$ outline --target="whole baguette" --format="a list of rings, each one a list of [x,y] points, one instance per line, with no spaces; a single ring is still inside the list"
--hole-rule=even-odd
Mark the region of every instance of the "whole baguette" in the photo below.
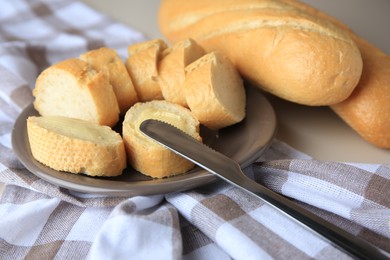
[[[359,39],[358,44],[362,53],[364,65],[361,79],[357,87],[349,98],[342,102],[331,107],[340,117],[367,141],[381,148],[390,148],[390,57],[366,41]]]
[[[361,78],[358,85],[350,96],[345,101],[331,106],[334,112],[361,136],[370,143],[381,148],[390,148],[390,57],[373,45],[353,32],[344,24],[338,20],[314,8],[290,0],[291,3],[317,16],[321,17],[330,21],[344,30],[349,33],[352,38],[357,44],[362,55],[363,61],[363,69]]]
[[[249,0],[233,1],[200,0],[196,1],[163,0],[160,6],[159,15],[159,25],[162,32],[167,38],[173,42],[190,37],[199,43],[208,53],[212,50],[221,50],[235,64],[241,74],[263,89],[280,97],[294,102],[309,105],[330,105],[338,103],[346,99],[356,86],[360,78],[362,69],[362,59],[358,48],[347,32],[334,25],[326,19],[322,19],[301,8],[292,1]]]
[[[27,127],[28,137],[33,157],[38,161],[47,166],[58,171],[64,171],[78,174],[81,173],[91,176],[114,176],[121,175],[126,165],[126,155],[123,141],[120,135],[108,127],[82,120],[58,116],[50,116],[46,117],[29,117],[27,120]]]

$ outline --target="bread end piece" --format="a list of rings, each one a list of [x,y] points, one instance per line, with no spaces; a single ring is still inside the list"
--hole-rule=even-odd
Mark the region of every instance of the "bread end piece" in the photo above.
[[[246,102],[245,90],[242,79],[238,72],[228,58],[220,52],[210,52],[186,67],[186,78],[184,83],[184,87],[187,103],[190,109],[198,120],[204,125],[211,129],[219,129],[239,122],[244,119]]]
[[[88,63],[79,59],[72,58],[61,62],[51,66],[45,70],[38,76],[35,87],[33,90],[33,96],[35,97],[34,106],[37,111],[43,116],[63,116],[81,119],[103,125],[114,126],[119,120],[119,106],[113,89],[105,73],[96,71],[89,66]]]
[[[50,116],[46,117],[29,117],[27,120],[27,127],[28,137],[33,157],[38,161],[47,166],[55,170],[87,175],[92,176],[116,176],[121,175],[126,166],[126,155],[123,141],[120,135],[112,130],[110,127],[100,125],[82,120],[56,116]]]

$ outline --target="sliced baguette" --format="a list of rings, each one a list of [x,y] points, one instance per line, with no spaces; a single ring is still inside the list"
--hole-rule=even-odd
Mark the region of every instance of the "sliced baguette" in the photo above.
[[[103,48],[92,50],[84,54],[80,55],[80,59],[81,59],[87,62],[97,71],[101,71],[107,74],[109,81],[112,86],[116,96],[121,113],[123,114],[133,105],[138,101],[138,97],[130,77],[123,62],[118,56],[115,50],[109,48],[103,47]]]
[[[193,163],[165,148],[160,145],[140,132],[139,127],[142,122],[147,119],[157,119],[171,124],[179,128],[188,134],[201,141],[199,133],[199,122],[188,109],[176,104],[168,102],[164,100],[157,100],[144,103],[138,103],[129,109],[124,118],[122,133],[127,154],[128,162],[136,170],[146,175],[156,178],[162,178],[184,173],[194,167]]]
[[[211,129],[219,129],[239,122],[245,118],[245,108],[246,100],[245,91],[242,79],[232,63],[220,52],[210,52],[186,67],[186,78],[184,82],[184,88],[187,104],[197,119],[204,125]]]
[[[96,71],[84,61],[75,58],[71,58],[51,66],[45,70],[38,76],[33,93],[35,98],[34,105],[35,109],[43,116],[65,116],[84,120],[104,125],[113,126],[119,121],[119,106],[113,89],[105,73]]]
[[[123,141],[120,135],[108,127],[82,120],[56,116],[50,116],[46,117],[28,117],[27,124],[28,137],[33,157],[38,161],[54,170],[75,173],[82,173],[91,176],[116,176],[121,174],[126,165],[126,155]]]
[[[163,96],[165,100],[187,107],[186,97],[185,96],[183,86],[185,78],[185,67],[196,60],[205,55],[205,52],[201,46],[197,44],[194,40],[190,39],[186,39],[176,43],[171,47],[165,50],[164,53],[163,58],[159,64],[158,70],[159,70],[160,85]]]
[[[145,42],[135,44],[128,46],[128,57],[125,63],[126,68],[133,81],[133,83],[139,98],[142,102],[154,100],[161,100],[163,98],[158,78],[158,63],[160,62],[163,51],[168,47],[165,42],[159,39],[156,39]]]

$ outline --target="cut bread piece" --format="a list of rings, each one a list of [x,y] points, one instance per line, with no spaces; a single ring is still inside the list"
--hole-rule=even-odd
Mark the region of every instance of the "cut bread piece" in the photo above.
[[[118,56],[115,50],[105,47],[93,50],[79,56],[81,59],[87,62],[97,71],[101,71],[107,74],[109,81],[112,86],[116,96],[120,110],[122,114],[126,113],[128,109],[138,101],[138,97],[130,77],[122,60]]]
[[[140,101],[162,100],[163,98],[158,78],[158,64],[161,58],[163,50],[167,48],[167,46],[165,42],[159,39],[156,39],[145,42],[135,44],[128,46],[128,53],[129,57],[126,61],[125,65],[132,80]]]
[[[113,89],[105,73],[101,72],[97,72],[89,66],[87,62],[74,58],[60,62],[51,66],[45,70],[38,76],[33,93],[35,97],[34,106],[37,111],[43,116],[63,116],[75,118],[97,123],[103,125],[113,126],[119,121],[119,106]]]
[[[91,176],[114,176],[121,175],[126,166],[126,154],[123,141],[120,135],[107,126],[103,126],[98,124],[82,120],[58,116],[50,116],[46,117],[28,117],[27,124],[28,137],[33,157],[38,161],[54,170],[75,173],[82,173]]]
[[[138,103],[129,109],[125,116],[123,123],[123,129],[122,133],[127,154],[128,162],[136,170],[146,175],[156,178],[161,178],[184,173],[194,167],[193,163],[186,159],[165,148],[153,140],[142,133],[139,129],[140,124],[145,120],[150,119],[155,119],[163,121],[172,125],[180,129],[200,141],[202,140],[199,134],[199,122],[192,114],[190,110],[179,105],[162,100],[158,100],[142,103]]]
[[[164,99],[170,102],[176,103],[181,105],[187,107],[187,104],[183,88],[185,77],[185,67],[196,60],[205,55],[205,52],[201,46],[197,44],[194,40],[190,39],[186,39],[176,43],[171,47],[165,50],[163,57],[158,67],[159,71],[160,85],[162,93]]]
[[[246,98],[245,91],[242,79],[232,63],[220,52],[210,52],[186,67],[186,78],[184,84],[184,88],[187,104],[197,119],[204,125],[211,129],[219,129],[239,122],[244,119],[245,115]]]

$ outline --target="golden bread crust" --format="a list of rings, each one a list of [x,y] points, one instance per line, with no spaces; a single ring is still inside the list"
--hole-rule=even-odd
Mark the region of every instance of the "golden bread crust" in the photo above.
[[[261,88],[283,98],[297,103],[314,106],[335,104],[340,102],[348,97],[356,86],[361,75],[362,67],[362,59],[358,48],[347,33],[325,19],[321,19],[302,8],[287,1],[255,0],[231,1],[214,1],[208,0],[192,1],[164,0],[160,6],[159,17],[159,26],[164,35],[173,42],[189,37],[193,38],[208,52],[215,50],[222,51],[236,66],[241,74]]]
[[[108,77],[109,81],[112,86],[116,96],[121,113],[123,114],[133,105],[138,101],[138,97],[130,77],[123,62],[120,59],[115,51],[115,50],[103,46],[103,48],[92,50],[79,56],[83,60],[90,64],[94,70],[104,72]]]
[[[172,46],[164,51],[162,60],[160,62],[158,68],[161,89],[164,99],[170,102],[178,104],[188,108],[185,95],[183,86],[186,75],[185,74],[185,67],[196,60],[205,55],[205,52],[201,46],[197,44],[194,40],[190,39],[185,39],[176,43]]]
[[[361,53],[363,60],[363,71],[359,82],[357,86],[350,96],[345,100],[337,104],[332,105],[331,107],[335,113],[368,142],[380,148],[390,148],[390,120],[389,116],[390,112],[390,57],[373,45],[357,35],[347,26],[336,19],[318,10],[304,4],[290,0],[284,0],[312,14],[330,22],[347,32],[357,45]]]
[[[366,42],[359,41],[359,45],[362,50],[364,65],[362,77],[357,87],[350,97],[344,101],[331,107],[337,114],[366,140],[379,147],[386,148],[390,148],[390,57]]]
[[[128,57],[125,63],[126,68],[133,81],[139,100],[143,102],[147,101],[164,99],[163,98],[158,78],[158,63],[160,62],[163,51],[168,47],[165,42],[159,39],[149,41],[135,44],[128,46]]]
[[[126,155],[123,141],[120,135],[112,130],[108,127],[77,119],[73,119],[64,117],[29,117],[27,123],[28,137],[33,157],[38,161],[54,170],[75,173],[82,173],[91,176],[116,176],[121,174],[126,165]],[[88,138],[71,129],[82,127],[84,131],[89,131],[94,134],[97,134],[96,139]],[[57,124],[57,128],[52,126]],[[60,126],[65,126],[69,126],[60,128]]]

